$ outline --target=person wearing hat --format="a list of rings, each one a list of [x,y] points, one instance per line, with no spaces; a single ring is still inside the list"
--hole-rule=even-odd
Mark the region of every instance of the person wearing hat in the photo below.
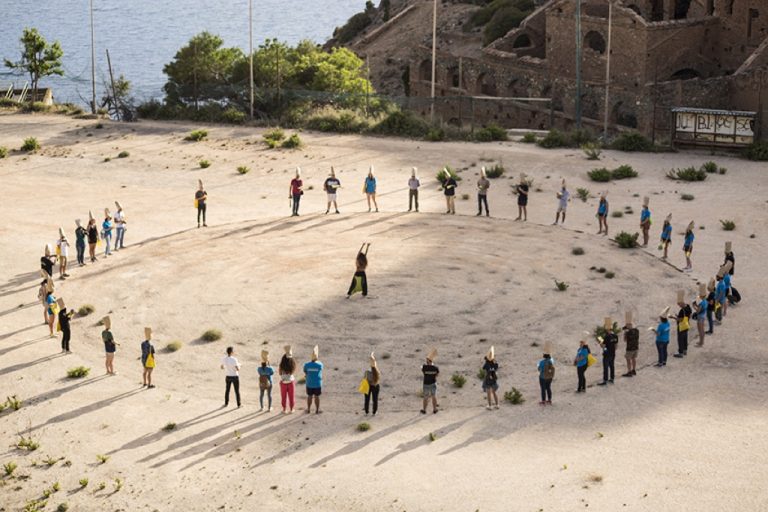
[[[603,364],[603,380],[598,385],[604,386],[609,383],[613,384],[615,376],[615,359],[616,349],[618,345],[618,336],[614,331],[613,322],[611,316],[604,318],[604,326],[605,334],[602,338],[598,338],[602,348]]]
[[[658,361],[655,367],[662,367],[666,366],[668,351],[668,346],[670,339],[670,325],[668,319],[668,315],[670,308],[668,305],[661,313],[659,319],[659,323],[655,329],[651,328],[656,334],[656,344],[658,356]]]
[[[663,254],[662,259],[667,259],[668,255],[668,249],[671,244],[672,230],[671,220],[673,215],[670,213],[665,219],[663,224],[662,231],[660,237],[660,242],[658,250],[663,250]]]
[[[221,368],[226,371],[225,384],[225,402],[223,407],[227,407],[229,402],[230,392],[231,387],[234,387],[235,395],[238,409],[241,407],[241,399],[239,387],[239,377],[240,365],[238,360],[234,355],[234,348],[231,346],[226,348],[226,356],[222,359]]]
[[[427,356],[425,362],[421,369],[423,376],[423,401],[422,408],[420,411],[421,414],[426,414],[427,403],[431,400],[434,414],[437,414],[438,410],[437,399],[437,378],[439,374],[439,368],[433,363],[437,355],[437,350],[433,348]]]
[[[61,345],[62,349],[62,353],[71,353],[70,348],[71,330],[70,325],[70,321],[75,311],[69,312],[66,307],[63,299],[59,298],[57,301],[58,309],[58,327],[62,334]]]
[[[60,279],[66,279],[70,275],[67,273],[69,242],[64,232],[63,228],[59,227],[59,238],[57,241],[57,253],[59,261],[60,267]]]
[[[347,298],[349,298],[355,293],[362,292],[363,297],[367,297],[368,291],[367,278],[366,271],[368,262],[367,257],[367,253],[370,247],[371,243],[363,243],[356,256],[356,270],[347,293]]]
[[[643,204],[640,216],[640,227],[642,232],[643,238],[643,247],[647,247],[649,240],[649,232],[652,221],[651,220],[651,213],[649,209],[649,197],[645,196],[643,200]]]
[[[490,186],[490,182],[486,175],[486,170],[484,166],[480,169],[480,177],[477,184],[478,212],[476,216],[481,216],[483,204],[485,205],[486,216],[489,216],[488,202],[487,197],[487,193]]]
[[[623,374],[622,377],[632,377],[636,375],[636,371],[637,357],[639,349],[639,331],[633,324],[632,314],[629,310],[625,315],[625,324],[622,328],[624,332],[624,340],[626,344],[625,357],[627,364],[627,373]]]
[[[44,255],[40,259],[41,264],[41,268],[48,276],[52,276],[54,265],[56,260],[56,256],[52,253],[52,249],[50,244],[46,244],[44,248]]]
[[[717,281],[715,291],[715,318],[718,325],[722,323],[724,309],[727,302],[727,287],[725,283],[723,269],[717,274]]]
[[[713,334],[715,302],[715,295],[716,283],[714,278],[712,278],[707,285],[705,296],[706,296],[706,316],[708,327],[706,334]],[[701,287],[703,283],[700,286],[700,290],[704,291]],[[696,306],[697,302],[693,304]]]
[[[699,284],[699,292],[697,300],[694,304],[699,341],[695,346],[700,347],[704,345],[705,332],[704,319],[707,318],[711,326],[712,310],[715,306],[710,306],[708,291],[703,282]],[[714,300],[714,293],[710,292],[713,298]]]
[[[327,208],[325,214],[327,215],[330,210],[331,204],[333,204],[336,214],[340,213],[338,209],[337,202],[337,189],[341,187],[340,181],[336,177],[333,167],[331,169],[329,176],[325,181],[323,187],[327,194]]]
[[[46,285],[45,302],[47,308],[49,335],[51,338],[55,337],[54,328],[54,324],[58,316],[58,303],[53,291],[52,280],[49,279]]]
[[[44,315],[44,324],[48,325],[49,321],[49,317],[48,313],[49,307],[47,300],[48,295],[49,291],[49,282],[50,278],[44,269],[41,269],[40,272],[42,279],[39,287],[38,294],[38,298],[42,306]],[[52,283],[51,281],[50,289],[53,289]]]
[[[415,202],[415,211],[419,213],[419,192],[420,182],[417,176],[417,168],[413,166],[411,176],[408,181],[409,195],[409,205],[408,212],[412,211],[412,206],[413,208]]]
[[[677,293],[677,304],[680,309],[676,317],[677,327],[677,334],[678,352],[673,356],[677,358],[681,358],[687,355],[688,341],[688,335],[690,327],[690,320],[692,316],[692,307],[686,303],[684,299],[684,291],[680,289]]]
[[[368,392],[364,396],[364,411],[365,415],[369,415],[369,406],[372,406],[371,411],[373,416],[377,415],[378,407],[378,401],[380,389],[381,373],[378,368],[374,353],[370,353],[369,360],[370,368],[365,371],[364,377],[368,383]]]
[[[446,166],[444,169],[445,179],[442,186],[446,200],[447,209],[446,214],[455,214],[455,198],[457,183],[457,181]]]
[[[727,264],[729,262],[732,264],[728,273],[732,276],[734,275],[735,261],[735,256],[732,249],[732,242],[728,241],[725,244],[725,257],[723,265]]]
[[[198,180],[198,189],[195,194],[194,199],[197,211],[197,227],[200,228],[201,226],[201,216],[202,218],[202,223],[203,227],[207,227],[206,219],[207,209],[207,193],[203,185],[202,180]]]
[[[555,373],[555,361],[548,352],[547,348],[545,348],[546,352],[543,354],[543,358],[538,362],[537,367],[541,392],[541,398],[540,405],[552,405],[552,391],[551,386]]]
[[[529,184],[526,178],[525,172],[520,174],[519,182],[516,187],[518,210],[518,217],[513,220],[518,221],[520,220],[527,221],[527,209],[529,189]]]
[[[261,350],[261,363],[257,370],[259,378],[259,386],[260,392],[259,399],[261,412],[264,408],[264,396],[266,395],[268,399],[268,412],[272,412],[272,388],[273,386],[272,377],[275,373],[273,368],[269,365],[269,352],[266,350]]]
[[[577,369],[578,384],[577,393],[582,393],[586,391],[586,382],[585,373],[588,367],[590,351],[588,344],[585,340],[580,340],[576,356],[574,360],[574,365]]]
[[[608,234],[608,226],[607,221],[609,210],[609,204],[607,198],[607,191],[604,191],[601,195],[596,216],[597,216],[599,223],[599,230],[597,234],[602,234],[606,237]]]
[[[116,237],[114,245],[114,249],[117,250],[124,248],[124,237],[126,229],[126,220],[125,215],[121,204],[115,200],[116,212],[114,216],[114,220],[116,228]]]
[[[484,375],[482,387],[484,392],[486,392],[488,405],[485,407],[490,411],[492,408],[499,409],[499,403],[497,393],[498,387],[498,381],[497,372],[499,366],[495,358],[495,350],[492,345],[484,360],[482,368]]]
[[[150,327],[145,327],[145,339],[141,344],[141,361],[143,369],[143,387],[150,389],[156,387],[152,383],[152,373],[155,367],[155,346],[151,343],[152,335],[152,331]]]
[[[556,197],[558,200],[558,206],[556,214],[556,219],[553,225],[557,225],[560,221],[560,217],[562,213],[562,222],[564,225],[566,218],[566,214],[568,203],[570,200],[570,193],[566,187],[566,182],[563,178],[560,191],[557,192]]]
[[[101,335],[105,350],[105,361],[106,373],[109,375],[115,375],[114,366],[114,355],[115,357],[117,343],[115,342],[113,334],[111,330],[111,318],[107,316],[102,319],[104,329],[101,334]]]
[[[96,248],[98,241],[99,233],[95,218],[93,218],[89,211],[89,221],[87,227],[87,234],[89,250],[89,254],[91,262],[97,262],[96,252]]]
[[[732,264],[730,261],[726,261],[720,271],[723,277],[722,281],[723,281],[725,288],[725,298],[727,299],[722,302],[722,317],[724,318],[727,313],[728,304],[732,294],[732,285],[731,276]]]
[[[78,265],[82,267],[85,263],[84,259],[87,231],[81,224],[80,218],[75,220],[76,228],[75,233],[76,239],[76,243],[77,259]]]
[[[310,414],[313,398],[315,405],[315,413],[320,415],[320,397],[322,393],[322,381],[323,363],[319,361],[319,347],[315,345],[312,352],[311,361],[304,364],[303,371],[305,375],[307,398],[307,406],[306,413]]]
[[[105,218],[102,224],[102,237],[105,242],[105,257],[111,255],[111,246],[113,225],[113,221],[109,209],[105,209]]]
[[[294,375],[297,365],[292,353],[292,348],[289,344],[284,347],[284,353],[278,367],[278,371],[280,378],[280,385],[282,412],[284,414],[289,413],[293,413],[295,409],[295,379]]]
[[[289,187],[289,199],[291,200],[292,210],[292,216],[299,216],[299,211],[300,201],[303,194],[303,182],[301,178],[301,169],[297,166],[294,178],[291,181]]]
[[[376,198],[377,185],[377,181],[374,175],[374,170],[373,166],[370,166],[368,175],[366,177],[364,182],[363,191],[366,195],[367,202],[368,206],[368,212],[371,212],[371,202],[372,200],[375,207],[375,211],[378,212],[379,211]]]
[[[693,231],[694,227],[694,223],[692,220],[687,227],[684,237],[684,241],[683,250],[685,255],[686,261],[686,265],[683,270],[686,271],[691,271],[692,269],[691,255],[693,250],[693,244],[695,237]]]

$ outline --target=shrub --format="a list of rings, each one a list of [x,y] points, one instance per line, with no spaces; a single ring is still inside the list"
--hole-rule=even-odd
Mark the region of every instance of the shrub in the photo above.
[[[353,39],[364,30],[372,21],[368,12],[361,12],[354,15],[341,27],[335,29],[333,35],[339,45],[344,45]]]
[[[6,158],[8,154],[8,150],[6,147],[2,146],[0,146],[0,159]]]
[[[90,368],[82,366],[78,366],[67,370],[67,377],[72,379],[85,377],[90,373]]]
[[[176,423],[172,422],[168,422],[162,429],[164,431],[170,431],[175,430],[176,426]]]
[[[182,347],[182,342],[177,340],[169,342],[166,346],[166,350],[169,352],[175,352],[181,349]]]
[[[250,168],[246,166],[238,166],[237,168],[237,172],[242,175],[244,175],[250,172]]]
[[[100,491],[105,489],[106,487],[106,483],[104,482],[100,482],[97,486],[97,491]]]
[[[208,137],[208,132],[205,130],[199,129],[191,132],[186,136],[184,140],[194,142],[198,142],[203,140]]]
[[[78,316],[84,317],[89,315],[95,312],[95,307],[93,305],[89,304],[85,304],[80,307],[77,312]]]
[[[731,220],[720,220],[723,230],[727,231],[731,231],[735,230],[736,226],[735,222]]]
[[[604,276],[608,279],[612,279],[615,277],[615,273],[611,271],[607,271]]]
[[[304,125],[308,129],[324,132],[345,133],[361,133],[368,129],[369,125],[368,121],[355,112],[350,110],[338,110],[330,108],[320,110],[309,115]]]
[[[444,141],[446,137],[445,129],[438,127],[431,127],[425,136],[425,140],[433,142]]]
[[[474,140],[479,142],[506,141],[508,140],[508,134],[506,130],[494,124],[490,124],[487,126],[476,130],[473,136]]]
[[[365,432],[371,429],[371,425],[370,424],[366,422],[362,422],[357,425],[356,429],[361,432]]]
[[[721,167],[718,170],[718,174],[723,175],[725,175],[727,172],[727,168]]]
[[[31,437],[25,438],[24,436],[20,436],[20,438],[16,445],[18,449],[25,450],[31,452],[37,450],[40,446],[39,442],[35,440]]]
[[[222,334],[221,330],[217,329],[208,329],[200,336],[203,341],[211,342],[220,340],[222,338]]]
[[[200,168],[203,169],[209,168],[211,166],[211,162],[208,160],[202,159],[204,160],[200,160],[199,165]]]
[[[612,175],[611,171],[606,168],[597,168],[592,170],[587,173],[590,180],[598,182],[607,182],[611,180]]]
[[[103,161],[105,163],[107,163],[111,161],[111,157],[105,157]]]
[[[287,149],[293,149],[301,147],[303,144],[298,134],[295,133],[282,142],[281,147]]]
[[[6,407],[11,408],[15,411],[17,411],[22,407],[23,401],[19,399],[18,399],[16,395],[12,395],[14,396],[7,397],[7,399],[4,405]]]
[[[718,169],[718,165],[715,162],[711,161],[710,161],[703,163],[700,169],[703,170],[708,173],[712,174],[717,173]]]
[[[614,149],[627,152],[650,151],[653,149],[653,144],[648,138],[636,132],[629,132],[627,133],[622,133],[612,142],[611,147]]]
[[[458,388],[462,388],[465,384],[466,382],[466,378],[462,375],[458,373],[454,373],[451,377],[451,381],[454,386]]]
[[[79,481],[79,486],[80,484],[81,488],[84,488],[88,486],[89,480],[88,478],[81,478]]]
[[[535,134],[531,132],[526,132],[520,140],[520,142],[531,144],[532,143],[536,143],[537,139],[536,134]]]
[[[565,147],[569,146],[570,142],[566,134],[563,133],[555,129],[551,129],[544,138],[538,141],[538,145],[543,148],[549,149],[556,148]]]
[[[461,200],[463,200],[465,201],[470,199],[470,195],[465,193],[461,195]]]
[[[56,464],[60,459],[55,458],[51,456],[49,456],[41,462],[45,464],[49,467],[50,467]]]
[[[436,173],[436,179],[441,183],[439,184],[444,185],[445,181],[447,180],[448,174],[457,182],[461,181],[461,178],[451,166],[446,166]]]
[[[67,512],[69,509],[68,503],[64,502],[58,505],[56,509],[56,512]]]
[[[568,137],[569,145],[577,147],[596,142],[595,135],[588,130],[583,128],[581,129],[576,129],[572,130],[568,133]]]
[[[706,171],[692,167],[688,167],[683,169],[674,169],[667,172],[667,177],[674,180],[691,182],[696,181],[704,181],[707,177]]]
[[[607,270],[603,267],[602,267],[595,269],[596,272],[601,273],[605,273],[606,271]]]
[[[117,158],[126,158],[130,156],[130,153],[127,151],[121,151],[117,156]]]
[[[430,125],[424,120],[412,113],[395,110],[382,119],[379,123],[374,126],[371,131],[374,133],[411,138],[424,138],[430,129]]]
[[[110,456],[102,454],[98,454],[96,457],[98,462],[101,464],[105,464],[110,458]]]
[[[768,142],[755,142],[749,145],[744,151],[744,155],[747,159],[757,161],[768,161]]]
[[[428,435],[428,439],[432,442],[436,441],[438,438],[437,434],[430,432]]]
[[[514,387],[512,389],[504,394],[504,399],[508,402],[514,405],[518,405],[524,403],[525,401],[521,392]]]
[[[477,377],[479,380],[484,380],[486,376],[486,371],[482,368],[481,368],[478,370]]]
[[[595,339],[604,339],[608,332],[602,324],[595,326],[593,331],[593,335]],[[615,334],[620,334],[621,330],[617,322],[613,322],[611,327],[611,331]]]
[[[638,173],[629,165],[624,164],[620,166],[612,171],[611,175],[614,180],[627,179],[637,177]]]
[[[630,233],[622,231],[617,235],[615,239],[618,244],[620,248],[625,249],[634,248],[638,245],[637,241],[639,236],[639,233],[630,234]]]
[[[218,120],[223,123],[232,124],[242,124],[246,121],[246,116],[245,112],[241,111],[236,108],[232,107],[228,107],[220,113]]]
[[[577,188],[577,196],[584,202],[586,202],[590,196],[590,192],[589,189],[583,188]]]
[[[561,281],[559,281],[555,279],[554,281],[556,286],[557,291],[565,291],[569,288],[569,284],[565,282]]]
[[[614,218],[622,218],[623,216],[623,212],[619,211],[613,211],[610,215]]]
[[[687,201],[691,201],[695,199],[695,196],[691,194],[684,193],[680,195],[681,200]]]
[[[579,247],[574,247],[571,252],[572,254],[578,256],[583,255],[585,254],[585,250],[583,248]]]
[[[59,482],[55,482],[52,484],[52,488],[51,488],[53,492],[57,492],[60,491],[61,487],[61,486]]]
[[[505,170],[504,166],[501,164],[496,164],[492,166],[487,168],[486,169],[486,176],[490,179],[495,179],[500,177],[504,174]]]
[[[24,140],[23,144],[20,149],[25,152],[32,152],[36,151],[40,149],[40,145],[36,138],[30,137]]]
[[[270,140],[281,141],[285,139],[285,134],[282,129],[278,127],[270,130],[263,134],[263,140]]]
[[[588,160],[599,160],[601,155],[602,151],[601,147],[599,143],[594,143],[590,142],[580,146],[585,155]]]
[[[12,461],[9,462],[3,465],[3,468],[6,476],[12,476],[13,473],[17,468],[18,467],[16,463]]]

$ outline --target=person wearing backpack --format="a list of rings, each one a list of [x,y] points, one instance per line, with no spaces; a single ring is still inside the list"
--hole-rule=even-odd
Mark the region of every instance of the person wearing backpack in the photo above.
[[[552,405],[552,395],[551,384],[555,375],[555,370],[554,361],[549,353],[544,353],[543,358],[538,362],[539,381],[541,392],[541,398],[540,405]]]
[[[575,358],[574,363],[577,369],[578,381],[577,393],[586,392],[586,384],[585,373],[588,367],[588,361],[590,353],[590,350],[585,340],[581,340],[580,345]]]
[[[484,364],[482,368],[484,375],[482,388],[486,392],[488,405],[487,404],[486,409],[491,410],[492,408],[499,409],[499,405],[497,393],[498,388],[497,373],[499,366],[495,358],[495,350],[493,345],[484,359]]]
[[[269,352],[266,350],[261,350],[261,364],[257,371],[259,378],[259,385],[260,393],[259,397],[260,407],[260,411],[264,411],[264,396],[267,395],[268,401],[268,412],[272,412],[272,377],[276,371],[269,365]]]

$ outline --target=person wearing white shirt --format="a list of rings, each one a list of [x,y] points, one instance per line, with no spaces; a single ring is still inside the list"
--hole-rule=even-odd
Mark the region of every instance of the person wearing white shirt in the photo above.
[[[122,207],[119,202],[115,201],[115,203],[117,210],[114,216],[114,221],[116,228],[116,237],[114,246],[115,250],[118,250],[124,248],[124,237],[126,229],[126,222],[125,215],[123,211]]]
[[[568,204],[570,197],[570,192],[567,190],[565,180],[563,180],[561,190],[557,193],[558,203],[558,207],[556,215],[556,219],[553,225],[557,225],[560,220],[560,217],[562,213],[562,223],[564,224],[566,217],[566,212]]]
[[[230,393],[230,389],[234,387],[235,394],[238,408],[241,407],[241,400],[239,388],[239,375],[240,365],[238,361],[234,356],[234,348],[230,346],[226,350],[227,356],[222,359],[221,369],[225,369],[226,375],[225,379],[226,381],[225,402],[224,407],[228,407]]]
[[[68,256],[69,243],[68,240],[64,234],[63,229],[59,227],[59,234],[60,236],[57,242],[57,253],[60,265],[60,279],[65,279],[70,276],[67,272]]]

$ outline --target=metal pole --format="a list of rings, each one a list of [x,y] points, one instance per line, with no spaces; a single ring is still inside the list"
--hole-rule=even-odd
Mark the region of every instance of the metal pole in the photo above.
[[[576,124],[577,128],[581,128],[582,124],[582,119],[581,90],[582,86],[581,79],[582,42],[581,33],[581,0],[576,0],[576,37],[576,87],[575,110]]]
[[[91,45],[92,89],[92,113],[95,114],[96,112],[96,96],[95,73],[95,46],[94,29],[93,6],[93,0],[89,1],[90,10],[90,29]]]
[[[609,109],[610,74],[611,51],[612,31],[612,8],[613,4],[612,0],[608,0],[609,5],[608,24],[608,33],[606,61],[606,72],[605,95],[604,118],[604,131],[603,135],[604,141],[608,140]]]
[[[250,115],[250,120],[253,120],[254,114],[254,81],[253,58],[253,0],[249,0],[249,72]]]
[[[436,36],[437,14],[437,0],[434,0],[433,7],[432,41],[432,64],[431,87],[431,98],[430,119],[431,123],[434,123],[434,112],[435,94],[436,72]]]

